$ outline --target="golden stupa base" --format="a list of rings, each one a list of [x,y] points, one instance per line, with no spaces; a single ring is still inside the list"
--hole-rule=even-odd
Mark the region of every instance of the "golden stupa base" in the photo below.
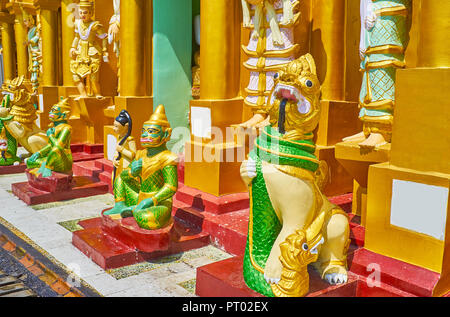
[[[103,97],[103,99],[98,99],[94,97],[77,98],[80,96],[70,96],[69,101],[72,107],[72,115],[69,121],[73,128],[74,132],[72,135],[72,143],[82,143],[99,144],[104,142],[104,126],[113,124],[113,120],[104,116],[104,109],[105,109],[112,105],[113,100],[112,97]]]

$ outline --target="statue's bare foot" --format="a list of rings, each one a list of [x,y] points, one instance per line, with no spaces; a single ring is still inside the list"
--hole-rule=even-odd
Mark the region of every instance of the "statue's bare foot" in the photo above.
[[[362,148],[370,149],[374,149],[376,147],[383,145],[387,143],[385,139],[382,134],[376,133],[372,133],[366,140],[358,144]]]
[[[282,269],[283,268],[282,264],[278,258],[273,256],[269,256],[264,271],[264,277],[266,281],[270,284],[277,284],[279,283],[281,279]]]
[[[261,122],[255,125],[255,128],[258,129],[262,129],[268,125],[270,125],[270,118],[268,115],[267,118]]]
[[[364,132],[360,132],[360,133],[344,138],[343,139],[344,142],[349,142],[353,141],[360,142],[364,141],[366,138]]]
[[[329,265],[324,271],[324,278],[329,284],[334,285],[343,284],[347,282],[348,278],[347,270],[343,266],[335,265]]]

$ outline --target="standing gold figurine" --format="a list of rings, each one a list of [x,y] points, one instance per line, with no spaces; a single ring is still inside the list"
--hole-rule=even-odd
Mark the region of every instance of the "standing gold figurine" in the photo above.
[[[80,93],[80,98],[94,95],[99,99],[103,98],[100,92],[99,77],[99,70],[101,63],[101,56],[105,62],[109,62],[107,47],[107,33],[105,33],[102,25],[97,21],[93,21],[94,10],[93,3],[87,0],[81,0],[79,6],[80,19],[75,22],[75,36],[70,53],[72,60],[70,66],[74,81]],[[89,84],[91,91],[87,92],[86,87]]]

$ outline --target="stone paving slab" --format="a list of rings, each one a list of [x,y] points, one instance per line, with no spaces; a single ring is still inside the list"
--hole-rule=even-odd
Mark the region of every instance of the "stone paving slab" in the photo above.
[[[67,201],[32,206],[28,206],[13,195],[11,191],[11,183],[26,181],[26,176],[22,174],[0,176],[0,201],[3,207],[0,211],[0,221],[11,227],[14,233],[22,238],[64,270],[70,273],[68,283],[82,283],[86,284],[103,296],[116,297],[189,297],[195,296],[195,288],[196,268],[200,266],[231,257],[229,254],[210,245],[202,248],[122,268],[105,271],[97,265],[72,245],[72,231],[77,229],[77,221],[100,216],[100,211],[113,205],[114,200],[111,194],[90,197]]]

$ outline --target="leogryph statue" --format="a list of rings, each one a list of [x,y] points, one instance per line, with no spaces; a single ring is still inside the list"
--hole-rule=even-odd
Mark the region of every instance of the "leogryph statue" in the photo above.
[[[349,225],[346,213],[329,202],[320,191],[327,179],[327,164],[323,161],[319,161],[314,154],[313,132],[318,124],[320,111],[320,86],[314,61],[311,55],[307,54],[290,63],[275,76],[275,86],[271,93],[268,105],[271,125],[264,128],[247,160],[241,165],[241,177],[249,187],[250,205],[249,229],[244,261],[244,279],[249,287],[266,296],[304,296],[309,289],[307,265],[312,262],[322,277],[332,284],[346,283],[347,279],[346,257],[349,244]]]
[[[363,78],[359,101],[361,110],[359,116],[363,123],[364,131],[356,135],[344,139],[344,141],[350,141],[359,142],[360,147],[373,148],[391,142],[393,117],[395,102],[396,69],[405,67],[405,51],[409,40],[408,31],[408,16],[411,5],[411,0],[361,0],[361,36],[360,45],[361,67],[363,71]]]
[[[4,97],[0,106],[0,166],[5,166],[16,165],[20,163],[21,159],[17,155],[17,150],[18,146],[17,142],[14,138],[9,132],[6,128],[4,122],[12,120],[13,117],[7,115],[10,110],[10,95],[8,94],[4,96]]]
[[[167,149],[166,144],[170,139],[171,133],[170,125],[166,118],[164,106],[160,105],[150,119],[144,123],[141,138],[141,144],[145,149],[137,152],[135,158],[128,168],[124,169],[114,184],[115,207],[103,214],[110,215],[119,214],[123,217],[134,217],[139,227],[150,230],[159,229],[165,227],[171,223],[172,199],[178,188],[177,165],[178,156]]]
[[[0,115],[3,119],[7,118],[7,120],[3,120],[4,125],[12,137],[25,148],[28,152],[32,154],[38,151],[46,145],[48,141],[48,138],[42,130],[36,125],[37,113],[36,107],[32,101],[32,94],[28,90],[24,83],[24,77],[20,76],[11,81],[11,80],[5,81],[2,87],[3,92],[10,95],[11,106],[9,111],[5,111]]]
[[[49,118],[52,123],[47,131],[47,135],[49,139],[48,145],[35,153],[27,160],[27,167],[36,169],[33,173],[38,176],[42,174],[42,177],[50,177],[52,172],[67,173],[71,172],[73,163],[72,154],[70,146],[71,142],[72,127],[67,123],[70,116],[71,108],[68,99],[62,99],[59,103],[55,104],[51,109],[49,113]]]
[[[70,67],[75,82],[80,93],[80,97],[85,97],[94,95],[101,100],[102,97],[100,92],[99,73],[102,57],[105,62],[108,62],[107,41],[107,33],[105,33],[102,25],[97,21],[92,20],[94,11],[93,2],[86,0],[80,0],[79,7],[80,19],[75,22],[75,36],[70,53],[73,59],[71,62]],[[86,90],[86,86],[89,81],[91,89],[90,94]]]

